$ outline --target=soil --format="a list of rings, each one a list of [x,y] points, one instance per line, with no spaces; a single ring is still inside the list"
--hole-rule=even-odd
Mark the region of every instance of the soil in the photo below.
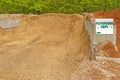
[[[90,45],[89,37],[87,31],[85,30],[84,23],[84,17],[80,15],[76,14],[59,14],[51,13],[53,14],[48,13],[50,14],[32,15],[13,15],[15,16],[9,15],[15,18],[18,17],[22,19],[22,22],[15,28],[4,30],[0,28],[0,76],[0,80],[119,80],[120,78],[120,63],[110,60],[93,60],[91,61],[87,58],[86,53],[88,52]],[[108,55],[112,57],[118,56],[114,54],[115,49],[112,43],[108,42],[105,46],[104,44],[101,49],[105,52],[107,53],[112,52]],[[119,44],[119,40],[118,40],[120,37],[118,36],[119,32],[118,33],[119,24],[118,26],[119,21],[118,20],[120,19],[115,18],[115,22],[117,23],[117,46],[119,51],[120,51]],[[98,11],[100,12],[95,12],[95,16],[99,17],[103,17],[102,13],[106,14],[110,12],[106,12]],[[112,11],[115,12],[119,12],[119,10],[117,11]],[[116,16],[117,17],[117,13]]]
[[[80,15],[74,14],[56,14],[52,13],[54,14],[31,15],[19,15],[20,18],[21,16],[22,21],[16,28],[5,30],[0,29],[0,79],[3,80],[70,80],[71,76],[79,67],[80,62],[82,61],[89,48],[89,37],[84,27],[84,17]]]
[[[78,71],[76,71],[76,72],[73,76],[71,80],[119,80],[120,78],[120,71],[119,73],[120,69],[119,66],[120,68],[120,63],[115,62],[111,60],[94,60],[90,61],[86,59],[84,59],[81,63],[79,69],[78,67]]]

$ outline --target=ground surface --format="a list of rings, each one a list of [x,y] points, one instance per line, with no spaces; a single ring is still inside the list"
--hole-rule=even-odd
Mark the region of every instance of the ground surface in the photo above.
[[[80,63],[84,57],[89,47],[89,40],[88,35],[85,30],[83,25],[84,20],[83,16],[77,15],[54,14],[53,14],[43,14],[45,15],[35,16],[29,16],[23,15],[21,16],[22,20],[21,24],[16,28],[8,30],[1,30],[0,37],[0,79],[7,80],[70,80],[71,76],[76,70],[79,66]]]
[[[19,27],[7,30],[4,30],[0,29],[0,80],[116,80],[120,79],[120,63],[109,60],[96,60],[91,61],[86,58],[86,53],[88,52],[89,46],[89,37],[84,27],[84,17],[80,15],[75,14],[71,15],[65,14],[44,14],[39,16],[33,15],[22,15],[19,17],[23,20],[22,21],[18,26]],[[107,49],[108,49],[108,47],[106,48],[105,46],[103,47]]]
[[[86,59],[84,59],[81,63],[79,68],[77,72],[76,70],[76,72],[73,76],[73,79],[71,80],[119,80],[120,78],[120,71],[119,73],[120,69],[120,63],[116,62],[112,60],[94,60],[90,61]]]

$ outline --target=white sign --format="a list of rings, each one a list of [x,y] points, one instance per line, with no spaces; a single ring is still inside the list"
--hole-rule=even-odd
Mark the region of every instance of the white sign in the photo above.
[[[96,34],[113,34],[113,19],[109,18],[111,19],[97,19],[95,20],[96,26]]]

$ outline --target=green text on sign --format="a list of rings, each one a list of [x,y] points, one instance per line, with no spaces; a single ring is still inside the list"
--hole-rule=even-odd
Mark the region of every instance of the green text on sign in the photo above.
[[[101,29],[105,29],[109,27],[106,25],[101,25]]]
[[[113,22],[96,22],[97,25],[113,25]]]

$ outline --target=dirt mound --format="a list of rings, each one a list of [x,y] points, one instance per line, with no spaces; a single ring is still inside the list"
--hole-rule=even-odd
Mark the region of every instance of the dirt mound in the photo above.
[[[106,44],[105,47],[107,50],[108,51],[108,49],[109,49],[109,52],[113,52],[111,55],[112,56],[113,55],[113,57],[115,57],[115,55],[117,54],[117,56],[119,56],[120,57],[120,36],[119,35],[120,35],[120,16],[119,15],[120,15],[120,10],[113,10],[114,11],[104,12],[104,11],[98,11],[98,12],[94,12],[94,14],[96,18],[114,18],[114,20],[117,27],[116,27],[116,33],[117,35],[116,36],[117,37],[117,41],[116,41],[117,42],[117,49],[118,49],[118,53],[116,53],[115,51],[113,52],[113,50],[114,48],[112,49],[112,48],[110,48],[110,45],[107,46]],[[114,47],[111,45],[111,47]],[[110,49],[109,48],[110,48]],[[104,50],[105,50],[105,49]],[[119,53],[119,54],[118,54]]]
[[[120,57],[114,46],[112,42],[108,41],[110,42],[108,42],[104,45],[101,47],[101,50],[104,52],[102,53],[106,53],[104,54],[109,57],[113,57],[117,58],[118,57],[119,58]],[[114,56],[113,54],[114,52]]]
[[[97,47],[95,48],[97,55],[96,53],[97,56],[108,57],[112,57],[119,58],[120,57],[118,51],[117,53],[117,49],[113,46],[115,45],[110,41],[105,41],[100,43],[99,43]]]
[[[7,30],[0,30],[0,58],[0,79],[11,80],[70,80],[71,76],[78,68],[81,61],[85,56],[85,53],[88,51],[89,47],[89,38],[87,33],[84,28],[84,17],[76,14],[71,15],[65,14],[43,14],[41,15],[22,15],[20,16],[22,20],[21,24],[19,24],[17,28],[15,28]]]

